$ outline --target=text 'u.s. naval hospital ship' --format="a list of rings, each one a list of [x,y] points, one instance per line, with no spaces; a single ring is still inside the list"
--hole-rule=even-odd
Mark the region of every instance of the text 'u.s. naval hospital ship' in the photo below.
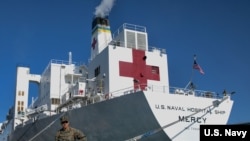
[[[72,126],[81,130],[87,135],[88,141],[128,141],[132,140],[155,141],[199,141],[199,129],[201,124],[227,124],[233,104],[233,102],[230,98],[231,95],[226,93],[220,97],[214,92],[197,90],[192,87],[179,88],[169,86],[167,55],[165,49],[153,48],[148,45],[148,35],[145,27],[131,24],[124,23],[112,36],[109,21],[107,18],[98,16],[93,19],[92,26],[92,38],[90,62],[86,65],[79,64],[72,61],[72,55],[69,51],[69,61],[51,60],[41,75],[34,74],[30,74],[30,67],[18,66],[17,71],[14,106],[10,109],[5,122],[1,125],[0,141],[47,141],[54,140],[56,132],[61,126],[58,120],[61,116],[66,114],[69,118]],[[36,82],[39,87],[39,93],[37,98],[32,100],[31,104],[28,105],[29,82]],[[194,65],[197,65],[196,60]]]

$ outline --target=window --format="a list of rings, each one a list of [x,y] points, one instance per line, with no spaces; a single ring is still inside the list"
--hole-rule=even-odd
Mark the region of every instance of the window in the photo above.
[[[159,74],[159,67],[153,66],[152,67],[152,74]]]
[[[97,77],[100,73],[100,66],[98,66],[95,70],[95,77]]]
[[[58,98],[51,98],[51,104],[58,105],[60,104],[60,99]]]
[[[18,96],[24,96],[24,91],[18,91]]]

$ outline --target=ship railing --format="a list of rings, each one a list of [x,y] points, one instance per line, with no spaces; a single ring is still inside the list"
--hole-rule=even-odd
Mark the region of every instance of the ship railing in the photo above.
[[[142,32],[146,32],[146,27],[133,24],[125,23],[123,24],[113,33],[113,37],[115,37],[124,31],[124,29],[132,30]]]
[[[150,91],[159,93],[174,94],[182,95],[187,96],[205,97],[208,98],[221,98],[217,93],[209,91],[199,90],[190,89],[175,87],[162,86],[154,85],[142,84],[138,84],[140,85],[128,87],[111,92],[110,93],[105,95],[106,96],[109,98],[113,98],[128,94],[131,94],[138,91]]]
[[[33,114],[42,112],[48,110],[48,107],[46,103],[45,105],[43,105],[34,109],[26,109],[25,115],[27,116]]]
[[[86,82],[87,80],[86,79],[88,78],[84,77],[79,77],[78,80],[78,82]]]
[[[221,98],[217,93],[209,91],[200,90],[190,89],[184,88],[174,87],[170,87],[170,94],[176,94],[188,96],[188,95],[192,95],[197,97],[201,97],[214,98]]]
[[[128,94],[135,93],[133,92],[139,91],[139,89],[137,90],[134,89],[134,86],[129,86],[131,87],[128,87],[114,91],[107,94],[105,94],[105,99],[108,99],[117,97]]]
[[[85,66],[86,68],[86,64],[82,62],[72,62],[64,60],[51,59],[49,63],[43,72],[42,75],[46,72],[46,69],[47,71],[52,63],[56,64],[60,64],[63,65],[64,64],[65,65],[74,64],[74,65],[79,67],[80,66]]]
[[[139,85],[127,87],[122,89],[117,90],[110,93],[109,94],[109,98],[119,97],[120,96],[135,93],[133,92],[144,91],[151,91],[161,93],[169,93],[169,89],[168,86],[159,86],[155,85],[141,84],[137,84]],[[107,96],[106,94],[105,96]]]
[[[144,46],[146,47],[138,48],[136,49],[140,50],[144,50],[150,52],[158,52],[162,54],[166,54],[166,49],[162,48],[160,48],[153,46],[148,46],[148,48],[146,48],[147,45]],[[111,45],[112,45],[116,47],[130,48],[132,47],[127,47],[125,42],[124,41],[116,40],[115,39],[113,40],[108,44]],[[128,45],[131,43],[127,42],[127,46]],[[133,44],[132,42],[131,44]]]
[[[77,84],[72,86],[68,88],[66,88],[63,90],[63,94],[61,98],[61,103],[63,104],[69,100],[70,98],[77,97],[84,97],[86,96],[86,92],[84,88],[81,89],[79,86],[81,83],[85,83],[87,81],[83,82],[80,82],[80,80]]]
[[[81,62],[80,63],[76,62],[72,62],[64,60],[51,59],[50,64],[52,63],[57,64],[63,64],[68,65],[73,64],[77,66],[81,66],[85,64]]]

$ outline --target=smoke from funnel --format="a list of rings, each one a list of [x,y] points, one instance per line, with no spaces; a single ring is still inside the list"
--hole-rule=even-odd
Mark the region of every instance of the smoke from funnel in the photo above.
[[[100,17],[104,18],[104,17],[109,15],[109,13],[111,10],[113,6],[115,0],[102,0],[102,1],[99,6],[96,7],[95,10],[96,8],[95,15],[96,17]]]

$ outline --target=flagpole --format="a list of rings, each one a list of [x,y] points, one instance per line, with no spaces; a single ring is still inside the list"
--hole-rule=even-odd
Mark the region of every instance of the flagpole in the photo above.
[[[193,66],[192,64],[192,68],[190,80],[186,86],[185,89],[187,89],[187,88],[192,82],[194,75],[194,71]],[[196,55],[194,55],[194,60],[196,60]]]
[[[194,75],[194,71],[193,67],[194,63],[196,60],[196,54],[194,54],[193,57],[192,72],[190,81],[192,82],[193,80]]]

